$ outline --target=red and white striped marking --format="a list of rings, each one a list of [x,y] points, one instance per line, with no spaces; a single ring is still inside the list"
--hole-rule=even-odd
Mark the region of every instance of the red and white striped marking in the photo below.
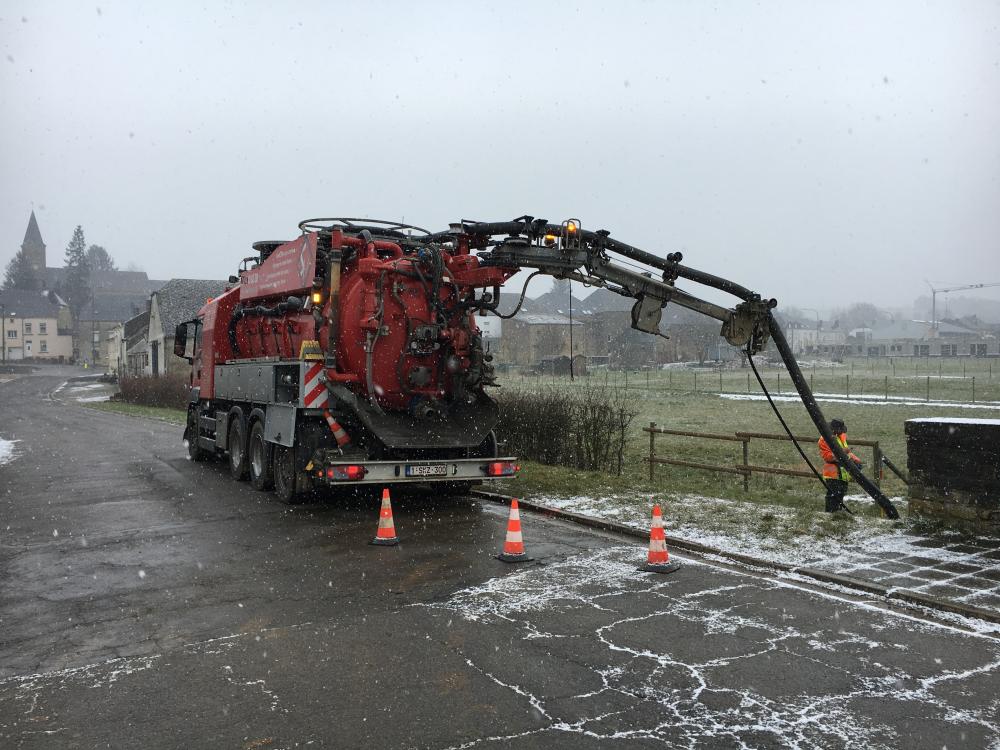
[[[306,371],[304,379],[303,401],[305,408],[326,408],[328,404],[328,394],[325,385],[321,380],[324,366],[323,363],[316,363],[309,366]]]
[[[511,503],[508,525],[505,541],[501,558],[505,557],[512,558],[520,558],[526,556],[523,540],[519,512],[518,501],[514,498]]]
[[[324,409],[324,417],[336,439],[338,446],[342,447],[351,442],[350,437],[342,427],[335,419],[328,410]]]
[[[652,525],[650,531],[650,537],[647,563],[650,565],[662,565],[669,562],[669,555],[666,546],[664,529],[662,519],[661,511],[658,505],[654,505],[652,513]]]

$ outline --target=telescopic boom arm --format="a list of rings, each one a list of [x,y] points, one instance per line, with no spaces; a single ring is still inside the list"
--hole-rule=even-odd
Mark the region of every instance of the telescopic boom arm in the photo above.
[[[773,340],[810,417],[841,465],[875,501],[889,518],[899,518],[898,511],[873,482],[861,472],[835,439],[772,312],[777,303],[731,281],[682,265],[682,253],[671,253],[662,258],[612,238],[607,230],[587,231],[574,218],[555,225],[527,215],[513,221],[493,223],[465,221],[451,225],[450,231],[428,236],[428,240],[467,242],[470,248],[478,250],[481,265],[510,269],[533,268],[558,278],[566,278],[601,287],[636,300],[632,310],[632,328],[658,336],[663,307],[671,302],[723,322],[720,334],[731,344],[746,350],[751,355],[764,349],[769,337]],[[676,279],[684,279],[728,293],[742,300],[731,309],[698,298],[676,287]],[[616,254],[657,271],[640,272],[616,263]],[[498,300],[494,300],[490,309],[495,310]]]

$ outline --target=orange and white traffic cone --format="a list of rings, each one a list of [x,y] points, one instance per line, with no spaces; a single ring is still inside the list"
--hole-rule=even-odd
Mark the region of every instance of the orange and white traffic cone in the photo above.
[[[500,561],[511,563],[528,561],[532,559],[526,554],[523,541],[517,499],[512,499],[508,524],[505,541],[502,552],[498,557]]]
[[[396,546],[399,542],[395,532],[390,498],[390,494],[388,488],[383,488],[380,513],[377,533],[371,544],[382,546]]]
[[[676,562],[670,562],[669,555],[666,547],[664,530],[661,511],[658,505],[654,505],[652,513],[652,525],[650,531],[649,547],[646,565],[642,566],[640,570],[665,574],[674,572],[680,568],[680,564]]]

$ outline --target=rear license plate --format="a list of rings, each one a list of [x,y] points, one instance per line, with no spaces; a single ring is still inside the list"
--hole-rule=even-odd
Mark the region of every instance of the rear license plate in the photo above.
[[[442,464],[440,465],[407,465],[405,469],[406,476],[428,477],[429,476],[447,476],[448,470],[447,465]]]

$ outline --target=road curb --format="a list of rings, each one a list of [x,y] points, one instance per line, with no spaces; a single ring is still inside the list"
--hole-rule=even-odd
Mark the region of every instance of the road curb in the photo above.
[[[897,600],[933,609],[1000,624],[1000,613],[974,606],[958,603],[906,589],[894,589],[854,577],[805,566],[796,566],[723,550],[699,543],[666,535],[666,541],[669,546],[704,555],[716,556],[754,567],[763,568],[800,575],[820,582],[833,584],[875,595],[883,598]],[[588,527],[646,541],[648,534],[639,529],[616,522],[592,517],[539,504],[518,497],[519,507],[527,511],[572,522]],[[499,504],[509,504],[511,497],[483,490],[471,490],[471,495]]]

